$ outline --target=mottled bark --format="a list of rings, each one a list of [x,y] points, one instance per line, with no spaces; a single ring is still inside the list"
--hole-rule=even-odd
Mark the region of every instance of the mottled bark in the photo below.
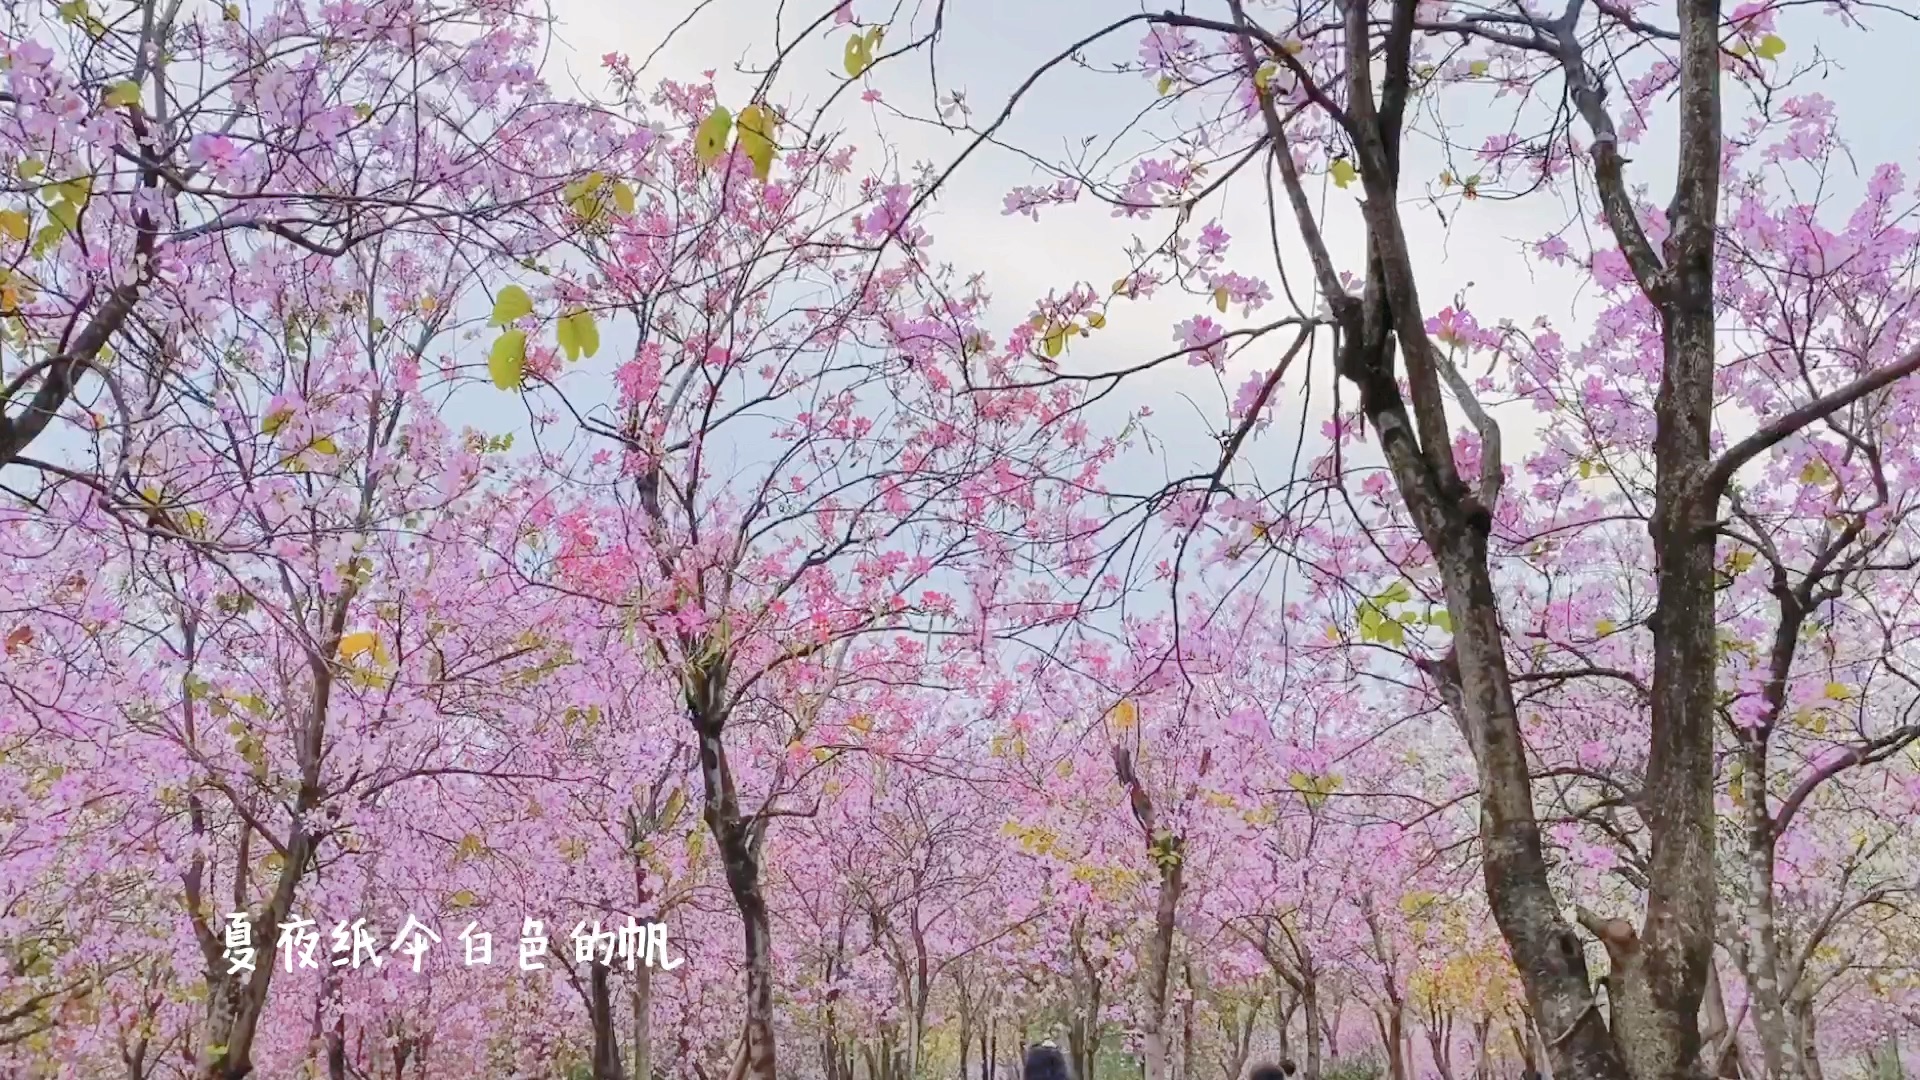
[[[705,800],[703,816],[719,851],[728,888],[742,921],[743,951],[747,979],[742,1048],[733,1073],[759,1080],[772,1080],[776,1074],[770,918],[760,876],[760,857],[765,835],[765,818],[745,818],[722,736],[728,717],[724,706],[729,657],[713,649],[682,678],[688,711],[698,742],[698,755]]]
[[[1184,887],[1184,839],[1158,827],[1154,802],[1134,771],[1130,752],[1117,746],[1112,751],[1117,777],[1128,795],[1133,815],[1141,828],[1148,857],[1153,862],[1158,879],[1154,927],[1141,968],[1147,1008],[1143,1017],[1144,1080],[1167,1080],[1167,1048],[1164,1028],[1170,979],[1171,958],[1179,903]]]

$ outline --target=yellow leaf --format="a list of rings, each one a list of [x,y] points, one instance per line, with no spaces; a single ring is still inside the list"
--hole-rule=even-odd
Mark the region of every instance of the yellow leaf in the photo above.
[[[25,241],[30,233],[30,221],[24,213],[10,209],[0,211],[0,231],[16,241]]]
[[[1605,636],[1614,632],[1616,625],[1612,620],[1602,619],[1597,622],[1595,626],[1596,635],[1601,636]]]
[[[1115,705],[1110,714],[1112,723],[1116,730],[1123,731],[1129,731],[1135,726],[1138,720],[1138,710],[1136,705],[1129,700],[1124,699]]]
[[[449,901],[453,908],[469,908],[475,906],[478,902],[478,898],[472,891],[463,889],[452,894]]]
[[[140,87],[138,83],[129,80],[117,84],[110,89],[105,96],[105,102],[108,106],[119,107],[130,107],[138,104],[140,100]]]
[[[377,643],[377,635],[372,631],[357,631],[342,636],[338,648],[338,654],[342,659],[351,660],[372,650]]]
[[[1105,316],[1097,312],[1091,313],[1087,316],[1087,323],[1090,328],[1095,329],[1102,329],[1106,324],[1106,320]]]
[[[1336,186],[1343,189],[1351,185],[1358,176],[1358,172],[1350,162],[1343,158],[1333,162],[1330,168],[1330,174]]]
[[[1835,681],[1829,681],[1824,688],[1825,697],[1832,700],[1843,701],[1850,699],[1853,695],[1851,689],[1845,684]]]
[[[872,62],[872,51],[867,37],[863,35],[851,35],[845,46],[843,60],[844,69],[850,78],[856,78],[863,74]]]
[[[1477,77],[1484,76],[1488,73],[1490,66],[1488,61],[1482,60],[1476,60],[1469,63],[1469,71],[1471,75]]]
[[[753,164],[756,178],[764,182],[768,179],[776,151],[772,138],[775,122],[772,111],[767,105],[755,103],[742,110],[737,123],[738,134],[737,145]]]
[[[510,285],[499,291],[490,321],[491,325],[504,327],[533,312],[533,304],[525,290],[516,285]]]
[[[1158,80],[1157,89],[1160,96],[1165,96],[1170,93],[1174,85],[1174,79],[1169,76],[1163,76]]]
[[[725,149],[727,139],[732,127],[732,115],[726,108],[717,106],[699,126],[695,134],[695,150],[697,159],[704,167],[713,164]]]
[[[848,728],[857,733],[864,734],[871,730],[873,719],[870,714],[863,713],[853,716],[848,723]]]
[[[1063,779],[1071,777],[1073,770],[1072,761],[1064,759],[1056,766],[1055,772],[1057,776]]]
[[[1786,51],[1786,44],[1782,38],[1773,34],[1767,34],[1761,38],[1757,46],[1754,50],[1755,54],[1764,59],[1775,59]]]
[[[1279,71],[1278,65],[1270,62],[1260,66],[1255,73],[1253,79],[1256,90],[1262,94],[1267,93],[1272,79]]]
[[[1045,354],[1048,358],[1057,358],[1063,351],[1067,335],[1067,327],[1057,327],[1047,332],[1043,340],[1043,346]]]
[[[504,390],[513,390],[519,387],[522,379],[525,356],[525,332],[520,330],[510,330],[503,333],[491,348],[488,363],[490,376],[497,388]]]
[[[338,454],[338,446],[332,438],[324,436],[314,441],[310,448],[313,452],[327,456],[334,456]]]
[[[17,167],[17,173],[22,179],[31,180],[42,174],[45,168],[45,163],[37,157],[29,157],[22,160]]]
[[[1219,311],[1223,313],[1227,311],[1229,305],[1230,297],[1229,291],[1226,288],[1223,287],[1214,289],[1213,298],[1216,306]]]
[[[615,206],[622,215],[631,215],[635,209],[635,194],[631,186],[624,182],[615,182],[612,187]]]
[[[290,410],[282,409],[269,414],[262,420],[261,426],[262,434],[273,435],[290,419],[292,414]]]

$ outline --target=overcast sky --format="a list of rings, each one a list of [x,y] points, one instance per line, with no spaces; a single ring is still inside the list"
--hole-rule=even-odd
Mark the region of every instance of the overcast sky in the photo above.
[[[994,297],[993,326],[1002,331],[1028,316],[1033,299],[1081,280],[1110,283],[1126,268],[1122,247],[1134,234],[1157,240],[1164,223],[1116,219],[1096,203],[1044,210],[1041,223],[1002,215],[1002,198],[1013,185],[1050,183],[1051,178],[1016,154],[986,147],[949,182],[930,225],[938,255],[967,271],[983,271]],[[556,0],[559,44],[551,69],[557,90],[605,87],[598,57],[610,50],[652,60],[647,75],[692,80],[714,69],[723,102],[746,98],[754,80],[733,71],[737,63],[760,67],[770,55],[779,6],[770,0]],[[1447,205],[1448,227],[1431,206],[1409,207],[1406,224],[1420,259],[1422,299],[1431,314],[1463,289],[1483,325],[1507,316],[1524,325],[1543,313],[1568,330],[1576,329],[1585,306],[1577,277],[1527,259],[1522,248],[1567,221],[1567,208],[1551,196]],[[1920,86],[1913,59],[1920,27],[1894,16],[1877,16],[1871,33],[1848,29],[1812,8],[1787,13],[1779,26],[1793,61],[1823,56],[1832,63],[1795,88],[1836,99],[1863,174],[1887,159],[1913,168],[1920,139],[1909,105]],[[963,89],[977,125],[996,115],[1013,89],[1050,56],[1112,20],[1143,9],[1138,0],[950,0],[937,60],[942,90]],[[1010,141],[1040,157],[1061,161],[1086,134],[1119,132],[1155,95],[1145,77],[1087,74],[1063,65],[1030,91],[1006,130]],[[1076,370],[1109,369],[1170,350],[1173,324],[1193,314],[1218,314],[1203,300],[1169,292],[1151,302],[1117,305],[1104,332],[1074,343],[1066,363]],[[1152,402],[1173,453],[1207,454],[1206,431],[1221,425],[1225,400],[1210,372],[1169,364],[1125,391],[1125,402]],[[897,156],[903,172],[922,160],[945,168],[962,141],[847,94],[834,114],[872,162],[883,149]],[[791,108],[822,100],[838,83],[842,28],[796,54],[782,75],[777,97]],[[921,117],[930,112],[928,65],[923,55],[883,70],[871,79],[885,103]],[[1631,153],[1633,177],[1663,203],[1672,171],[1672,131],[1657,126]],[[1228,194],[1224,224],[1243,248],[1263,241],[1266,227],[1258,188],[1247,182]],[[891,21],[890,48],[927,26],[933,8],[855,0],[860,19]],[[1358,270],[1360,236],[1349,213],[1336,206],[1330,235],[1336,263]],[[1229,397],[1254,367],[1269,367],[1283,343],[1277,338],[1239,358],[1223,379]],[[787,35],[832,8],[836,0],[791,0],[781,17]],[[1436,176],[1447,164],[1431,142],[1410,145],[1407,177]],[[1092,54],[1095,60],[1132,60],[1141,35],[1131,26]],[[1273,280],[1272,265],[1248,253],[1229,267]],[[1289,244],[1289,269],[1297,283],[1307,275],[1297,248]],[[1192,0],[1188,8],[1202,15],[1225,3]],[[1267,436],[1293,442],[1285,421]],[[1329,199],[1352,204],[1352,193],[1329,191]],[[1647,17],[1661,18],[1670,4],[1655,3]],[[1491,123],[1505,120],[1489,100]],[[1481,136],[1468,131],[1458,141],[1476,143]],[[1255,321],[1283,313],[1270,306]],[[1318,400],[1326,401],[1322,364]]]

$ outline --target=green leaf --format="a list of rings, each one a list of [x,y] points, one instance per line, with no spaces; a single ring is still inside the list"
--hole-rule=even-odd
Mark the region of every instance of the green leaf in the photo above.
[[[139,104],[141,93],[139,83],[129,80],[117,84],[110,89],[105,96],[105,102],[108,106],[119,107],[129,107]]]
[[[490,375],[497,388],[504,390],[514,390],[519,388],[522,380],[525,356],[526,336],[524,331],[515,329],[504,332],[495,342],[490,351],[488,366]]]
[[[1785,53],[1787,46],[1783,39],[1775,34],[1764,35],[1754,50],[1755,54],[1764,59],[1774,59]]]
[[[1489,62],[1484,60],[1476,60],[1469,63],[1469,71],[1472,76],[1477,77],[1485,76],[1488,72],[1490,68]]]
[[[1450,612],[1444,609],[1438,609],[1429,614],[1428,623],[1450,634],[1454,631]]]
[[[77,228],[79,207],[71,202],[60,200],[49,205],[49,216],[62,233],[71,233]]]
[[[20,162],[16,170],[18,175],[25,180],[31,180],[41,175],[45,168],[45,163],[37,157],[28,157]]]
[[[1358,177],[1358,172],[1350,162],[1343,158],[1333,162],[1330,168],[1330,175],[1337,187],[1344,189],[1350,186]]]
[[[612,187],[613,196],[616,208],[622,215],[631,215],[636,210],[635,194],[631,186],[624,182],[615,182]]]
[[[732,127],[732,115],[726,108],[717,106],[699,126],[695,134],[695,150],[697,159],[703,167],[712,165],[725,149],[727,139]]]
[[[533,311],[533,304],[525,290],[515,285],[508,285],[498,294],[490,321],[492,325],[504,327]]]
[[[50,192],[52,198],[72,203],[78,206],[84,206],[91,193],[91,176],[81,176],[64,182],[51,185]]]
[[[593,316],[587,311],[578,311],[561,317],[556,328],[556,336],[559,345],[570,361],[578,360],[582,356],[591,357],[597,352],[599,337]]]

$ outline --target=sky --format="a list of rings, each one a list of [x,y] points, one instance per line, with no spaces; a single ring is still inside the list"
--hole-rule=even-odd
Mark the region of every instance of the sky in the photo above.
[[[983,271],[995,301],[990,323],[1002,332],[1028,317],[1032,300],[1081,280],[1110,283],[1127,268],[1122,248],[1136,234],[1157,242],[1162,223],[1117,219],[1093,202],[1042,211],[1040,223],[1002,213],[1002,197],[1015,185],[1047,185],[1053,178],[1016,153],[986,146],[950,178],[929,225],[937,255],[966,271]],[[787,34],[834,8],[834,0],[660,0],[642,5],[606,0],[555,0],[556,50],[548,71],[557,89],[605,87],[598,57],[611,51],[650,62],[646,75],[691,80],[713,69],[723,101],[744,100],[757,79],[735,69],[764,66],[779,25]],[[1568,206],[1551,196],[1512,201],[1451,202],[1445,226],[1431,206],[1410,206],[1405,218],[1420,264],[1422,298],[1431,315],[1463,291],[1483,326],[1508,316],[1523,326],[1547,315],[1573,340],[1593,301],[1574,275],[1528,258],[1524,248],[1568,220]],[[1778,31],[1789,44],[1788,61],[1820,64],[1794,88],[1835,99],[1864,178],[1879,161],[1897,161],[1920,174],[1920,131],[1905,108],[1889,107],[1889,93],[1920,91],[1911,58],[1920,40],[1920,23],[1883,13],[1871,15],[1868,30],[1849,29],[1811,5],[1783,14]],[[1113,19],[1160,6],[1132,0],[952,0],[946,5],[936,67],[942,93],[962,89],[977,125],[986,123],[1044,60]],[[1137,75],[1095,74],[1063,66],[1044,77],[1025,97],[1005,128],[1008,142],[1043,159],[1062,160],[1089,134],[1118,132],[1156,96],[1148,78]],[[1187,466],[1216,451],[1209,435],[1223,425],[1224,406],[1251,369],[1269,367],[1285,342],[1275,337],[1235,361],[1223,377],[1179,364],[1163,366],[1122,390],[1115,408],[1152,404],[1165,455]],[[906,175],[917,161],[945,168],[963,147],[961,138],[890,115],[889,106],[924,117],[933,98],[924,54],[872,75],[880,105],[843,95],[833,114],[869,162],[884,150]],[[1203,299],[1170,292],[1152,300],[1116,307],[1104,331],[1073,343],[1063,364],[1069,371],[1107,370],[1172,350],[1172,325],[1193,314],[1216,314]],[[841,28],[797,52],[780,75],[781,99],[791,105],[823,100],[840,82]],[[934,0],[853,0],[856,17],[891,22],[887,45],[893,48],[930,26]],[[1632,149],[1631,175],[1663,204],[1673,170],[1673,132],[1657,126]],[[1259,192],[1243,184],[1213,205],[1231,208],[1221,222],[1244,246],[1264,241],[1267,226]],[[1327,187],[1335,262],[1356,269],[1361,238],[1349,193]],[[1406,176],[1436,176],[1448,164],[1430,142],[1410,145]],[[1096,60],[1135,60],[1140,34],[1130,27],[1090,54]],[[1264,440],[1290,450],[1296,433],[1285,409]],[[1247,259],[1229,266],[1272,279],[1272,262]],[[1225,0],[1190,0],[1192,13],[1225,15]],[[1294,282],[1306,277],[1304,259],[1296,243],[1287,254]],[[1454,139],[1472,146],[1499,127],[1475,131],[1468,122]],[[1327,401],[1325,364],[1318,369],[1318,401]],[[1660,19],[1672,5],[1658,1],[1643,10]],[[1508,446],[1525,446],[1524,431],[1509,433]],[[1489,99],[1488,118],[1503,123],[1503,113]],[[1280,315],[1272,304],[1248,322]],[[1527,420],[1507,410],[1508,427]]]
[[[1156,244],[1165,222],[1117,219],[1093,200],[1043,210],[1039,223],[1001,212],[1008,189],[1053,180],[1020,153],[989,146],[972,155],[949,179],[926,221],[937,255],[966,273],[982,272],[995,299],[988,323],[1002,333],[1030,316],[1035,299],[1085,280],[1103,288],[1128,268],[1123,248],[1136,235]],[[765,65],[776,39],[830,12],[838,0],[552,0],[555,36],[545,72],[557,96],[607,96],[608,80],[599,58],[612,51],[646,63],[642,80],[695,80],[712,70],[723,102],[743,105],[757,78],[738,69]],[[1569,206],[1551,194],[1505,202],[1492,198],[1446,204],[1447,222],[1432,203],[1409,202],[1405,217],[1430,315],[1463,293],[1484,326],[1509,317],[1522,326],[1545,314],[1573,341],[1594,300],[1575,275],[1528,258],[1525,248],[1568,220]],[[1796,89],[1836,100],[1863,176],[1881,161],[1900,161],[1914,174],[1920,134],[1903,105],[1920,84],[1911,63],[1920,23],[1879,13],[1868,31],[1847,28],[1810,4],[1782,16],[1788,62],[1823,61]],[[943,92],[963,90],[976,124],[984,124],[1043,61],[1103,24],[1142,10],[1138,0],[948,0],[934,66]],[[1270,366],[1285,343],[1275,336],[1235,358],[1222,376],[1175,361],[1128,382],[1106,410],[1116,429],[1122,411],[1150,405],[1155,442],[1128,457],[1120,485],[1137,489],[1213,458],[1230,399],[1251,371]],[[927,57],[923,52],[879,67],[868,80],[880,101],[842,93],[830,116],[861,153],[860,163],[910,176],[922,162],[943,169],[959,156],[967,137],[901,118],[893,109],[926,117],[933,109]],[[1002,134],[1006,141],[1042,160],[1073,155],[1087,134],[1120,132],[1157,94],[1143,75],[1099,74],[1062,65],[1041,79],[1014,111]],[[1204,299],[1169,290],[1150,300],[1115,305],[1102,332],[1071,343],[1062,367],[1080,372],[1109,370],[1172,350],[1174,324],[1207,313],[1231,327],[1284,314],[1275,304],[1243,321],[1238,309],[1223,317]],[[845,82],[839,51],[847,30],[822,33],[789,57],[775,96],[794,113],[825,99]],[[1242,254],[1228,268],[1274,280],[1271,260],[1255,258],[1268,230],[1262,198],[1249,179],[1213,202]],[[456,396],[450,418],[495,432],[527,429],[521,403],[482,385]],[[1288,379],[1289,401],[1245,457],[1271,481],[1296,442],[1300,379]],[[892,48],[930,27],[935,0],[853,0],[856,17],[890,22]],[[1355,194],[1321,183],[1335,263],[1360,267]],[[1674,138],[1658,126],[1632,152],[1632,176],[1660,203],[1671,181]],[[1455,141],[1472,147],[1498,126],[1475,130],[1479,104],[1451,90]],[[1415,140],[1408,149],[1409,190],[1449,165],[1435,145]],[[1094,61],[1135,60],[1140,34],[1135,26],[1090,53]],[[1512,461],[1528,442],[1526,407],[1508,407],[1501,414]],[[609,374],[632,347],[609,326],[593,375]],[[1283,229],[1282,246],[1296,286],[1308,277],[1299,244]],[[1328,402],[1328,364],[1315,368],[1315,401]],[[1225,0],[1190,0],[1196,14],[1223,14]],[[1483,126],[1505,121],[1498,103],[1488,99]],[[1315,438],[1326,412],[1318,408],[1306,420]],[[1670,4],[1656,1],[1647,17],[1661,18]]]

